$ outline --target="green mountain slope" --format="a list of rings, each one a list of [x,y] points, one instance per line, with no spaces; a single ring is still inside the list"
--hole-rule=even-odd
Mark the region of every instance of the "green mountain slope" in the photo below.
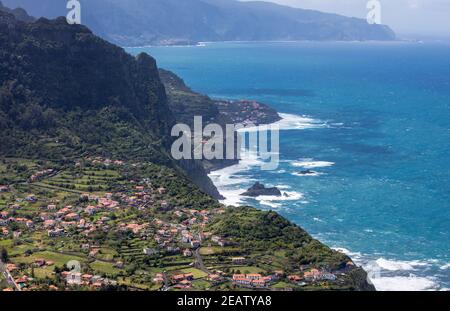
[[[68,26],[64,18],[53,20],[41,19],[34,23],[24,23],[15,20],[12,15],[2,14],[0,22],[0,38],[2,50],[0,57],[0,128],[2,132],[0,154],[8,156],[34,156],[59,159],[71,158],[86,153],[96,153],[123,158],[140,158],[175,166],[167,153],[171,144],[170,131],[175,122],[167,103],[165,89],[159,78],[155,59],[143,53],[136,58],[129,55],[119,48],[95,36],[84,26]],[[220,196],[198,164],[188,161],[179,164],[203,190],[216,197]]]
[[[156,290],[166,286],[153,279],[163,272],[175,289],[178,284],[175,275],[194,273],[189,288],[224,290],[241,287],[232,280],[234,274],[258,271],[262,276],[272,276],[280,269],[284,270],[277,278],[263,283],[265,287],[314,290],[374,290],[366,280],[366,272],[354,265],[346,255],[331,250],[276,213],[258,211],[248,207],[227,209],[195,186],[192,179],[205,191],[214,192],[199,162],[175,163],[166,151],[172,140],[168,133],[175,120],[167,103],[166,93],[153,58],[145,54],[134,58],[119,48],[95,36],[85,26],[68,26],[64,19],[51,20],[41,19],[31,24],[16,20],[14,15],[0,11],[0,178],[1,246],[9,253],[10,261],[20,268],[13,271],[14,277],[32,276],[21,283],[32,290],[65,289],[133,289]],[[62,276],[69,271],[64,266],[71,258],[79,261],[85,274],[96,275],[98,282],[66,284]],[[214,271],[223,271],[221,284],[205,278]],[[305,284],[289,278],[291,274],[306,280]]]

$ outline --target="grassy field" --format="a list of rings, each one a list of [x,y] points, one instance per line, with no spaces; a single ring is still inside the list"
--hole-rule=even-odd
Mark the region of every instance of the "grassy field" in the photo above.
[[[11,194],[9,193],[0,193],[0,208],[5,208],[7,204],[7,203],[11,201]]]
[[[116,280],[118,280],[118,284],[123,285],[124,285],[136,288],[143,290],[156,290],[160,288],[160,286],[159,285],[143,284],[135,283],[131,278],[127,277],[124,278],[120,277]]]
[[[192,285],[195,290],[206,290],[210,288],[211,286],[212,285],[208,282],[204,280],[196,280],[192,282]]]
[[[119,255],[117,251],[114,250],[109,248],[101,248],[99,253],[97,254],[96,258],[106,261],[112,261],[114,258],[115,257]]]
[[[60,190],[65,189],[84,192],[85,191],[107,191],[111,189],[113,185],[117,185],[121,183],[118,179],[120,178],[120,174],[116,171],[112,170],[100,170],[89,168],[82,171],[64,171],[50,178],[46,179],[41,182],[36,184],[42,187],[47,187],[50,189]]]
[[[53,269],[53,265],[52,267],[40,268],[34,268],[34,274],[35,278],[42,279],[48,278],[52,278],[54,276]],[[28,275],[31,275],[31,269],[29,269]]]
[[[200,254],[204,256],[215,255],[219,255],[236,254],[241,252],[243,251],[239,248],[235,247],[225,247],[215,246],[212,246],[208,247],[202,247],[200,250]]]
[[[88,265],[96,272],[100,274],[105,274],[109,276],[113,276],[116,275],[122,271],[122,270],[115,267],[114,267],[112,263],[103,262],[99,261],[96,261]]]
[[[201,247],[199,251],[201,255],[205,256],[209,255],[213,255],[221,252],[221,249],[218,247]]]
[[[236,271],[238,270],[242,273],[248,274],[255,273],[262,273],[266,272],[262,269],[257,267],[251,266],[235,266],[230,268]]]
[[[8,249],[12,247],[13,243],[13,241],[11,240],[0,240],[0,247]]]
[[[278,289],[290,288],[294,287],[293,284],[286,283],[286,282],[281,281],[279,282],[278,282],[271,287]]]
[[[6,280],[3,275],[4,274],[0,274],[0,290],[5,288],[9,287],[9,286]]]
[[[192,273],[194,275],[194,279],[199,279],[204,278],[208,275],[206,273],[198,269],[194,268],[188,268],[180,270],[180,273],[185,274]]]
[[[13,241],[11,240],[3,240],[5,241],[0,241],[0,247],[4,247],[7,250],[10,257],[20,255],[29,250],[35,249],[34,248],[34,246],[30,244],[28,244],[14,245]]]

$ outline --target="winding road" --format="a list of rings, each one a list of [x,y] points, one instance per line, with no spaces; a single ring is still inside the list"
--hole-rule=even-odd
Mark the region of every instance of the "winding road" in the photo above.
[[[204,264],[203,260],[200,254],[200,248],[198,248],[194,251],[195,263],[195,267],[201,270],[209,275],[211,273],[206,267]]]
[[[0,272],[6,279],[9,284],[13,287],[15,291],[21,291],[21,289],[16,283],[11,275],[7,269],[5,264],[1,261],[0,262]]]

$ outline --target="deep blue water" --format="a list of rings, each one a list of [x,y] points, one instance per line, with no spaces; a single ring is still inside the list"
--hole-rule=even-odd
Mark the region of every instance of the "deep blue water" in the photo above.
[[[230,196],[251,185],[255,179],[269,185],[279,186],[292,196],[290,200],[277,201],[273,198],[245,201],[260,208],[276,210],[330,246],[343,248],[359,263],[373,273],[372,280],[379,289],[445,289],[450,287],[450,160],[450,45],[444,43],[434,44],[399,43],[217,43],[199,47],[157,47],[128,49],[129,53],[148,52],[157,59],[159,66],[177,72],[194,90],[219,98],[253,99],[269,104],[280,112],[300,116],[306,115],[325,126],[316,128],[285,130],[281,132],[280,168],[276,171],[266,172],[252,166],[224,170],[223,174],[230,178],[238,178],[239,183],[218,185]],[[297,176],[292,174],[308,168],[303,162],[326,161],[310,166],[319,176]]]

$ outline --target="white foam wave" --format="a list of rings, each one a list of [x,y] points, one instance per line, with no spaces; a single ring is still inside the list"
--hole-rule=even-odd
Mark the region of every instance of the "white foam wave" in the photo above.
[[[259,203],[262,205],[268,206],[273,208],[277,208],[281,207],[281,204],[280,203],[276,203],[272,201],[268,200],[270,201],[264,200],[259,200]]]
[[[255,199],[262,205],[269,206],[274,208],[278,208],[281,207],[283,201],[295,201],[300,200],[304,198],[304,194],[294,191],[284,191],[283,193],[282,191],[282,196],[260,196],[256,198],[253,199]]]
[[[263,165],[263,161],[258,158],[256,154],[248,153],[245,159],[240,160],[238,164],[227,167],[220,170],[214,171],[208,175],[219,190],[225,190],[226,186],[239,185],[250,183],[252,179],[240,173],[247,171],[252,167],[259,166]]]
[[[238,130],[238,132],[243,133],[258,131],[267,131],[276,128],[280,130],[300,130],[316,128],[327,128],[329,127],[328,123],[321,120],[314,119],[310,117],[306,116],[301,116],[290,114],[279,113],[281,120],[277,122],[271,124],[248,127]]]
[[[281,170],[275,171],[269,171],[270,173],[277,174],[282,174],[286,173],[286,170],[282,169]]]
[[[315,161],[312,159],[303,159],[299,161],[295,161],[291,162],[291,165],[297,167],[301,167],[307,169],[317,168],[324,167],[329,167],[334,165],[335,164],[334,162],[322,161]]]
[[[420,267],[429,266],[429,263],[425,262],[417,261],[409,261],[389,260],[384,258],[380,258],[375,261],[378,266],[382,269],[384,269],[390,271],[411,271],[416,270],[417,267]]]
[[[210,173],[209,176],[221,195],[226,198],[220,202],[227,205],[242,205],[245,198],[240,195],[247,190],[241,187],[252,184],[250,182],[255,181],[244,173],[254,167],[259,167],[263,166],[264,162],[255,152],[250,152],[243,147],[241,154],[243,158],[238,164],[219,170]],[[281,130],[316,128],[329,126],[325,122],[308,117],[289,114],[280,114],[281,120],[273,124]],[[286,191],[287,196],[279,197],[260,197],[256,199],[262,204],[271,207],[280,207],[280,202],[290,200],[299,200],[303,198],[303,194],[295,192]],[[240,130],[240,133],[261,130],[270,130],[272,125],[262,125],[255,127],[247,128]],[[279,171],[279,173],[285,173],[284,169]],[[307,201],[302,201],[302,203],[307,203]]]
[[[221,203],[226,205],[229,206],[239,206],[244,204],[243,198],[239,195],[246,191],[244,190],[246,189],[229,190],[225,189],[221,189],[219,190],[220,194],[226,199],[220,200]]]
[[[301,177],[314,177],[322,175],[322,173],[317,172],[313,171],[311,172],[303,173],[299,173],[297,172],[291,173],[291,175]]]
[[[450,263],[448,263],[446,264],[441,266],[440,269],[442,270],[446,270],[450,268]]]
[[[301,193],[293,191],[284,191],[286,192],[282,192],[282,196],[260,196],[255,199],[261,200],[272,201],[292,201],[302,199],[304,195]]]
[[[301,116],[289,114],[280,114],[281,120],[274,124],[282,130],[308,129],[313,128],[324,128],[329,127],[327,123],[321,120],[314,119],[310,117],[306,116]]]
[[[287,185],[277,185],[276,187],[279,189],[291,189],[291,186]]]
[[[395,276],[372,278],[371,280],[376,289],[380,291],[434,291],[439,289],[439,285],[433,278],[419,277],[412,274],[408,276]]]
[[[376,260],[369,260],[368,257],[358,252],[353,252],[345,248],[332,248],[346,254],[357,264],[361,266],[367,271],[371,281],[378,291],[419,291],[442,290],[437,280],[433,277],[419,276],[420,270],[429,266],[436,261],[432,260],[421,261],[417,260],[410,261],[406,261],[387,259],[381,257]]]
[[[223,169],[212,172],[208,175],[220,193],[225,199],[220,202],[226,205],[240,206],[244,203],[240,195],[246,191],[242,186],[247,185],[254,181],[253,179],[243,173],[250,169],[252,167],[261,165],[261,161],[255,156],[251,155],[237,164]]]

